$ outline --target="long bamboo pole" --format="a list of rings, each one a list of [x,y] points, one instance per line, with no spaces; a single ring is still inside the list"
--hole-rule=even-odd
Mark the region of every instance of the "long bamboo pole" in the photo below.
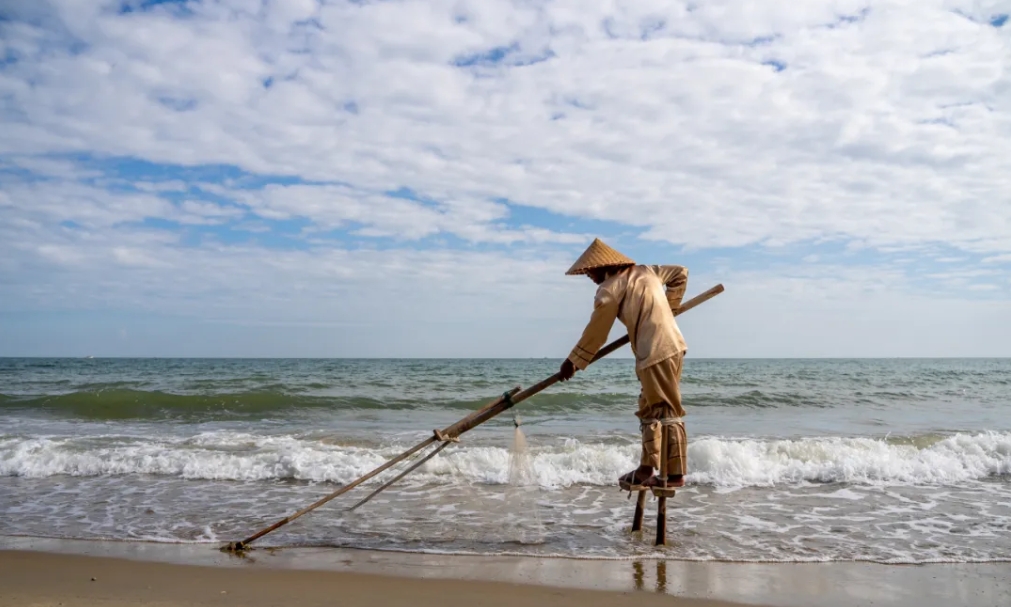
[[[559,373],[555,374],[524,390],[514,388],[485,406],[441,431],[435,431],[434,435],[363,476],[348,484],[290,516],[285,518],[241,541],[229,543],[221,549],[230,552],[242,552],[252,542],[336,498],[436,442],[452,441],[464,433],[485,422],[560,381],[561,377]],[[719,284],[700,294],[680,306],[674,313],[676,317],[725,291],[723,285]],[[592,360],[591,364],[615,351],[629,342],[630,338],[626,335],[599,350]],[[404,476],[406,472],[386,484],[363,501],[366,501]],[[421,464],[416,464],[409,472]]]
[[[444,430],[443,434],[450,438],[454,438],[506,410],[552,385],[560,380],[560,374],[556,374],[513,396],[511,400],[504,401],[495,406],[488,407],[470,420],[473,424],[464,424],[465,419],[453,426]],[[673,312],[675,317],[722,293],[724,288],[721,283],[686,302]],[[415,469],[436,454],[431,452],[425,459],[379,488],[348,510],[353,510],[364,504]],[[592,360],[591,364],[613,352],[628,343],[631,339],[626,335],[599,350]]]
[[[454,438],[480,424],[549,387],[561,380],[560,374],[556,373],[540,382],[497,404],[489,406],[476,414],[464,419],[443,431],[448,438]],[[674,312],[675,317],[705,302],[724,291],[723,285],[718,285],[687,301]],[[629,343],[630,338],[626,335],[599,350],[592,360],[591,364]]]
[[[475,426],[548,387],[560,380],[560,375],[555,375],[519,393],[512,398],[512,404],[503,403],[496,407],[494,413],[490,408],[486,413],[487,417],[478,416],[482,418],[473,425]],[[397,482],[419,466],[433,457],[441,448],[433,452],[404,472],[382,486],[350,508],[348,510],[354,510]],[[680,306],[674,313],[675,316],[687,311],[721,293],[725,288],[721,285],[717,285]],[[629,342],[629,337],[626,335],[598,351],[591,363],[611,353]],[[641,508],[645,498],[645,492],[640,492],[639,507]],[[459,430],[461,434],[474,426]],[[449,429],[443,433],[449,434]]]

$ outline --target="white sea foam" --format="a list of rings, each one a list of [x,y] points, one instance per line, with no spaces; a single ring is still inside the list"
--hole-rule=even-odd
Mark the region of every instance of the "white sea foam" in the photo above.
[[[690,467],[694,471],[690,478],[692,482],[722,486],[765,486],[811,482],[843,482],[861,484],[951,484],[1011,473],[1011,433],[960,434],[948,437],[923,447],[868,438],[810,438],[795,440],[727,440],[707,438],[694,441],[689,450]]]
[[[509,449],[457,444],[410,477],[355,512],[346,508],[372,488],[366,488],[272,534],[265,545],[311,545],[460,553],[556,555],[571,558],[640,558],[653,555],[676,559],[780,562],[865,561],[899,563],[1008,561],[1006,536],[1011,529],[1011,479],[990,477],[1007,469],[1009,435],[987,433],[897,441],[814,438],[799,441],[698,438],[690,455],[696,470],[693,485],[677,493],[669,523],[676,546],[658,553],[650,541],[627,533],[633,504],[613,484],[614,475],[635,465],[637,446],[560,440],[547,445],[535,435],[530,442],[530,483],[509,484]],[[0,534],[182,542],[215,542],[240,538],[305,506],[333,490],[328,486],[272,481],[278,479],[349,480],[399,451],[401,444],[375,448],[341,446],[296,436],[269,437],[222,431],[185,438],[90,437],[0,438],[0,473],[36,476],[31,482],[0,475]],[[753,458],[772,470],[761,477],[750,470]],[[835,473],[850,482],[822,484]],[[936,464],[945,474],[918,472]],[[262,479],[267,482],[220,482],[229,479]]]
[[[342,446],[291,436],[266,436],[217,430],[186,438],[88,437],[0,437],[0,475],[40,478],[58,475],[89,476],[144,474],[208,480],[255,480],[288,479],[341,483],[355,479],[399,451],[401,446],[375,448]],[[809,438],[794,440],[729,439],[714,437],[694,439],[689,448],[689,483],[731,488],[794,485],[815,482],[840,482],[863,485],[949,485],[1011,473],[1011,433],[988,432],[955,435],[918,446],[868,438]],[[616,477],[636,464],[639,446],[583,442],[571,439],[549,446],[529,445],[529,471],[532,483],[548,489],[581,485],[612,485]],[[459,446],[445,452],[419,470],[416,478],[427,482],[508,484],[511,453],[502,447]]]
[[[339,448],[291,437],[259,437],[245,434],[216,432],[185,439],[117,440],[113,437],[105,437],[99,446],[93,438],[86,441],[66,437],[0,438],[0,475],[39,478],[57,475],[92,476],[135,474],[170,475],[189,479],[236,480],[295,479],[317,481],[346,481],[354,478],[381,464],[390,455],[380,450],[346,447]]]

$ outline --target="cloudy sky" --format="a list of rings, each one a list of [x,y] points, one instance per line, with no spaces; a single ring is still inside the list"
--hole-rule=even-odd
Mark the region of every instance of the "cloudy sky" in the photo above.
[[[690,267],[689,296],[722,282],[728,291],[680,319],[693,357],[910,356],[1011,356],[1011,0],[673,0],[669,1],[525,0],[1,0],[0,5],[0,355],[565,357],[590,314],[594,285],[562,274],[595,236],[644,263],[676,263]]]

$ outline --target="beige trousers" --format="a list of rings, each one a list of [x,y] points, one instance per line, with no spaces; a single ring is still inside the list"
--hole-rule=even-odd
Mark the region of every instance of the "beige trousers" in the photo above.
[[[639,398],[637,415],[642,433],[642,451],[640,465],[660,469],[662,433],[661,419],[680,418],[686,414],[682,406],[679,385],[681,376],[684,352],[636,372],[642,388]],[[687,438],[684,423],[680,421],[670,426],[669,434],[667,467],[669,475],[687,475]]]

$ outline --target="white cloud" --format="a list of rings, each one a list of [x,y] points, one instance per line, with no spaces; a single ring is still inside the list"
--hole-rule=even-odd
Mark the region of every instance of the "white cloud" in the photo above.
[[[5,158],[0,158],[0,170],[25,171],[39,177],[46,178],[53,178],[70,180],[77,179],[97,178],[102,176],[102,172],[94,169],[84,168],[78,163],[72,161],[42,157],[12,156]]]
[[[184,200],[179,207],[182,214],[178,219],[182,224],[215,225],[234,219],[240,218],[246,213],[238,208],[224,206],[217,204],[193,200]]]
[[[241,202],[249,207],[253,213],[265,219],[282,220],[305,217],[314,223],[313,231],[363,226],[354,230],[359,235],[375,237],[391,237],[410,241],[441,234],[450,234],[471,242],[509,244],[520,242],[587,243],[587,235],[565,234],[541,228],[505,229],[502,222],[510,217],[510,212],[506,205],[485,200],[468,200],[450,199],[437,202],[425,202],[379,192],[364,191],[341,185],[312,184],[286,185],[271,184],[256,190],[209,186],[205,189]]]
[[[147,233],[106,228],[97,233],[25,234],[26,239],[42,238],[38,251],[3,273],[15,283],[0,296],[0,313],[21,310],[82,310],[145,313],[151,325],[177,327],[181,318],[190,323],[136,353],[148,355],[311,356],[565,356],[590,314],[594,286],[588,280],[562,276],[572,258],[561,253],[340,249],[332,246],[282,251],[247,245],[180,246]],[[890,266],[864,267],[801,264],[776,266],[763,271],[692,272],[688,297],[722,281],[728,291],[679,320],[693,356],[943,356],[1008,354],[1007,299],[972,299],[993,294],[987,284],[969,284],[962,296],[918,290],[904,271]],[[99,344],[90,351],[108,352],[109,344]]]
[[[178,212],[168,200],[150,194],[113,192],[78,182],[60,180],[55,182],[40,181],[32,183],[15,180],[6,180],[0,198],[0,209],[7,207],[7,213],[13,216],[36,218],[51,226],[60,222],[69,221],[92,227],[107,226],[133,221],[138,222],[148,218],[166,218],[174,215]]]
[[[446,0],[351,3],[224,1],[188,3],[184,19],[172,5],[118,15],[119,2],[48,1],[16,3],[14,18],[0,23],[0,127],[0,280],[18,287],[0,296],[3,307],[129,305],[159,313],[186,310],[263,323],[285,319],[316,323],[386,314],[408,324],[467,317],[567,323],[559,332],[577,331],[586,287],[556,277],[571,261],[569,250],[591,237],[544,225],[518,227],[503,199],[578,219],[598,219],[652,242],[669,242],[693,250],[750,245],[773,247],[806,241],[842,243],[848,252],[902,252],[910,261],[942,244],[952,269],[944,276],[914,276],[895,261],[857,270],[827,265],[830,255],[814,254],[756,276],[726,266],[719,278],[742,297],[725,310],[750,319],[755,309],[806,323],[836,313],[825,325],[843,333],[847,305],[877,319],[904,319],[902,301],[917,302],[921,322],[946,319],[955,305],[918,299],[932,279],[959,291],[965,304],[985,318],[997,275],[972,275],[956,261],[970,252],[994,264],[1011,260],[1011,23],[998,30],[988,20],[1008,8],[1004,2],[927,0],[767,2],[658,2]],[[237,166],[251,173],[297,177],[313,183],[252,188],[241,182],[121,180],[74,158],[73,154],[131,156],[153,163]],[[261,245],[181,244],[180,234],[139,227],[145,220],[159,219],[191,225],[239,224],[269,233],[269,220],[305,218],[304,250],[275,251]],[[397,250],[351,250],[322,236],[334,228],[398,241]],[[413,241],[449,237],[471,244],[523,246],[488,251],[412,250]],[[187,192],[194,185],[237,204],[211,203]],[[384,194],[402,187],[417,193],[426,203]],[[726,335],[727,354],[742,351]]]
[[[331,245],[300,250],[274,250],[254,245],[208,244],[202,247],[183,247],[160,232],[102,226],[92,230],[68,230],[56,233],[42,229],[4,234],[22,254],[8,260],[7,277],[34,289],[12,289],[0,297],[0,311],[46,309],[113,310],[136,309],[154,313],[227,318],[244,322],[325,321],[355,317],[368,324],[394,323],[401,326],[434,321],[466,320],[494,322],[496,318],[560,318],[568,315],[567,306],[582,282],[562,276],[569,259],[540,252],[479,252],[343,249]],[[560,308],[553,312],[541,304],[551,301]]]
[[[574,1],[530,5],[494,2],[271,3],[255,10],[243,2],[189,3],[194,16],[175,20],[169,7],[121,16],[88,3],[53,2],[54,11],[85,49],[76,55],[54,52],[39,42],[48,38],[21,25],[10,43],[26,57],[4,71],[0,87],[12,98],[6,152],[81,151],[135,155],[155,161],[237,164],[251,171],[285,173],[377,191],[405,186],[436,200],[482,200],[498,196],[576,216],[592,217],[643,227],[646,237],[699,247],[786,242],[823,237],[862,239],[872,245],[937,241],[1004,251],[1011,224],[1011,100],[1008,36],[987,22],[1000,3],[882,2],[739,3],[636,3],[630,6]],[[527,60],[551,49],[552,59],[521,67],[458,68],[450,61],[513,44]],[[436,228],[432,217],[416,225],[370,228],[378,235],[401,229],[407,238]],[[787,66],[779,73],[761,62],[776,60]]]

